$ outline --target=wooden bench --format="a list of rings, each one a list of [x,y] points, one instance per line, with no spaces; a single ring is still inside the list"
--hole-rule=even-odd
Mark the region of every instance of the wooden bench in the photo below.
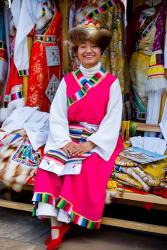
[[[144,195],[135,193],[123,192],[118,192],[116,196],[116,197],[111,198],[113,203],[118,203],[121,207],[121,204],[126,204],[132,206],[142,206],[146,203],[152,203],[155,209],[157,209],[157,213],[163,210],[167,211],[167,199],[163,198],[159,196],[148,194]],[[102,220],[102,224],[116,227],[136,230],[154,233],[165,234],[167,234],[167,224],[166,226],[156,225],[153,224],[134,221],[109,217],[103,217]],[[4,187],[5,199],[0,199],[0,207],[2,207],[19,210],[31,212],[32,210],[32,205],[14,201],[10,200],[11,199],[10,194],[10,190]],[[160,132],[160,130],[159,126],[149,125],[144,124],[142,123],[138,123],[137,126],[137,130],[143,131],[147,131]],[[32,193],[33,187],[34,186],[30,185],[25,185],[23,190],[31,191]],[[111,211],[111,215],[112,217],[112,213]]]

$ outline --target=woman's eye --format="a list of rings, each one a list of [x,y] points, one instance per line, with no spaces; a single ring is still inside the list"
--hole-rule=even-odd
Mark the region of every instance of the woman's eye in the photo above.
[[[92,45],[93,48],[97,48],[99,46],[95,45]]]
[[[85,49],[86,46],[83,45],[79,47],[82,49]]]

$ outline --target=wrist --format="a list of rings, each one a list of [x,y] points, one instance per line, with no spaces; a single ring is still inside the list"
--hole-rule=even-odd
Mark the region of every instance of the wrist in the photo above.
[[[96,147],[96,144],[92,143],[94,142],[88,141],[89,144],[92,149]]]

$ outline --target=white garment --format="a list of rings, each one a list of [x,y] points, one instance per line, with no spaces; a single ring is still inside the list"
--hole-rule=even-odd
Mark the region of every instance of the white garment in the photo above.
[[[130,138],[130,140],[132,144],[133,147],[138,147],[149,151],[155,153],[163,155],[166,150],[166,144],[165,140],[158,138],[150,137],[146,137],[136,136],[138,137],[134,137]]]
[[[161,119],[161,123],[163,121],[167,121],[167,96],[166,99],[164,107],[163,114]]]
[[[29,62],[28,49],[27,36],[31,31],[36,23],[39,17],[42,16],[42,5],[36,0],[23,0],[25,1],[19,0],[13,0],[11,7],[12,14],[14,19],[15,26],[17,30],[16,34],[14,52],[14,61],[17,69],[20,70],[28,70],[29,68]]]
[[[148,93],[148,97],[147,114],[146,123],[149,124],[153,124],[157,125],[158,123],[160,108],[161,98],[162,90],[158,90],[160,91],[153,91]],[[154,132],[145,132],[145,136],[156,136],[156,133]]]
[[[57,220],[62,222],[69,223],[71,222],[71,217],[62,209],[55,208],[55,207],[49,204],[44,203],[40,202],[39,201],[37,211],[36,213],[39,218],[46,217],[56,217]]]
[[[118,78],[117,78],[110,88],[110,97],[107,109],[107,112],[100,125],[98,131],[89,137],[88,140],[91,141],[97,145],[92,151],[100,155],[103,159],[107,161],[111,156],[116,146],[117,141],[121,124],[122,110],[122,96]],[[69,129],[67,117],[67,107],[66,84],[64,78],[63,78],[56,93],[56,94],[51,106],[50,119],[50,131],[48,139],[45,148],[45,152],[52,149],[57,149],[62,147],[72,140],[69,135]],[[92,77],[100,68],[102,64],[98,63],[94,68],[88,69],[84,68],[81,64],[80,69],[85,77],[88,78]]]
[[[166,100],[163,113],[161,121],[159,125],[160,125],[161,131],[166,142],[167,145],[167,97]]]
[[[9,117],[4,121],[2,125],[2,129],[8,133],[21,129],[25,129],[25,130],[34,150],[38,150],[37,149],[45,144],[48,136],[49,130],[49,113],[43,112],[37,110],[37,107],[25,107],[23,108],[19,108],[15,109]]]

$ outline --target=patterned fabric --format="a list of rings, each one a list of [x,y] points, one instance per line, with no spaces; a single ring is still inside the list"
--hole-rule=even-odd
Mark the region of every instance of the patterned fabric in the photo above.
[[[85,96],[86,96],[87,92],[93,87],[100,82],[101,78],[105,76],[106,72],[104,68],[102,66],[100,70],[100,71],[95,74],[94,76],[89,79],[86,79],[83,75],[79,68],[75,71],[73,73],[75,77],[76,77],[78,81],[81,86],[81,89],[78,91],[72,96],[67,99],[67,101],[68,107],[72,105],[73,104],[78,101]]]
[[[32,148],[24,131],[19,131],[19,133],[11,133],[9,134],[2,130],[0,130],[0,167],[1,165],[0,174],[0,181],[1,181],[6,185],[16,191],[21,191],[23,186],[33,177],[35,176],[37,166],[38,166],[41,159],[41,150],[36,151],[32,150]]]
[[[14,154],[12,158],[12,160],[20,163],[24,165],[34,167],[38,167],[39,164],[41,160],[41,156],[40,152],[34,152],[33,148],[29,141],[27,140],[26,140],[18,147],[17,151]]]
[[[125,187],[131,186],[140,189],[151,192],[153,191],[155,187],[167,187],[167,186],[165,178],[166,173],[167,159],[151,163],[145,164],[137,164],[134,162],[127,159],[122,159],[122,156],[118,156],[115,162],[116,165],[112,174],[112,178],[119,183],[121,183],[125,185]]]
[[[61,14],[57,11],[54,15],[52,19],[46,28],[46,31],[41,34],[39,33],[35,34],[34,40],[31,51],[30,64],[29,75],[28,86],[27,99],[26,106],[36,107],[35,106],[39,107],[40,111],[48,112],[50,108],[50,101],[45,93],[46,90],[50,81],[54,75],[60,80],[62,75],[61,68]],[[57,57],[58,62],[53,61],[52,63],[49,62],[48,57],[49,59],[53,56],[53,60]]]
[[[98,8],[89,13],[85,18],[85,19],[89,20],[96,17],[98,15],[110,9],[110,8],[113,4],[113,3],[111,0],[103,4]]]

